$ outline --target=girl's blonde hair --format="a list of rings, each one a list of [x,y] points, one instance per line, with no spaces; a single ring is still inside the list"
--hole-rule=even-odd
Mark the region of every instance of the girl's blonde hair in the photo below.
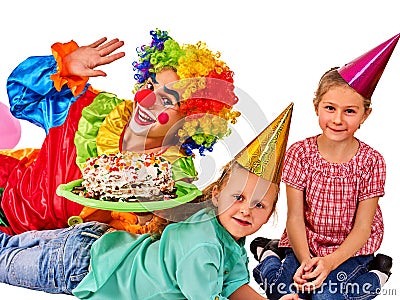
[[[318,106],[324,94],[328,92],[332,87],[345,86],[351,88],[349,84],[345,81],[338,71],[338,67],[334,67],[329,70],[323,74],[319,82],[313,101],[314,106],[316,111],[318,108]],[[366,111],[370,108],[371,104],[371,99],[367,99],[361,95],[364,100],[364,110]]]

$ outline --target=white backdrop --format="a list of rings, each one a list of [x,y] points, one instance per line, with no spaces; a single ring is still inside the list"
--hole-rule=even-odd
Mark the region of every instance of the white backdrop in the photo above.
[[[123,98],[132,99],[133,75],[131,63],[136,57],[135,48],[149,41],[149,31],[157,27],[168,31],[180,43],[194,43],[200,40],[205,41],[211,49],[220,50],[223,58],[235,73],[235,83],[243,96],[239,109],[248,109],[242,102],[251,103],[250,108],[259,116],[257,120],[251,120],[252,114],[247,112],[235,128],[243,143],[249,142],[266,124],[274,119],[291,101],[295,102],[289,144],[320,132],[313,108],[312,97],[320,76],[330,67],[341,66],[400,32],[400,24],[396,1],[349,0],[323,1],[314,0],[254,1],[239,2],[223,0],[204,0],[195,2],[174,0],[166,1],[156,0],[139,3],[131,1],[84,1],[70,0],[61,4],[54,1],[29,1],[15,0],[0,3],[1,56],[0,60],[0,102],[8,103],[5,87],[7,76],[19,62],[31,55],[49,55],[51,43],[58,41],[65,42],[73,39],[80,45],[88,44],[104,36],[111,38],[117,37],[125,41],[126,57],[102,69],[108,73],[108,77],[92,80],[94,87],[114,93]],[[394,246],[398,228],[396,217],[398,208],[397,197],[399,193],[400,159],[395,150],[395,140],[398,136],[398,106],[400,95],[398,88],[400,75],[400,45],[397,46],[373,96],[373,113],[358,132],[357,136],[382,153],[387,163],[387,174],[386,195],[380,200],[385,222],[385,235],[380,251],[394,257],[393,274],[379,299],[398,299],[400,292],[400,253]],[[46,294],[0,284],[0,295],[15,299],[72,299],[68,296]],[[262,228],[255,236],[262,235],[278,238],[284,227],[286,212],[285,194],[282,190],[278,211],[278,219]],[[29,147],[40,147],[44,137],[43,130],[22,121],[22,137],[16,148]],[[216,152],[210,162],[218,168],[224,164],[224,157],[218,158]],[[209,174],[208,179],[202,177],[199,182],[204,184],[214,178]],[[250,267],[255,265],[251,256]]]

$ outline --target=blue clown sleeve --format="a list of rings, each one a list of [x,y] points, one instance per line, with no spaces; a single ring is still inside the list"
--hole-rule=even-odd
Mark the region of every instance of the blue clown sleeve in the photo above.
[[[47,134],[50,128],[63,124],[67,116],[70,105],[80,96],[74,97],[71,91],[66,85],[62,87],[61,91],[56,90],[50,76],[57,72],[57,63],[53,56],[31,56],[16,67],[7,80],[7,88],[10,104],[10,110],[15,117],[28,121],[43,128]]]

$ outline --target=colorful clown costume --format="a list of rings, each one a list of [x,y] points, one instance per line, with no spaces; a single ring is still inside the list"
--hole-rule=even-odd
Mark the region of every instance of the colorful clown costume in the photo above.
[[[31,230],[62,228],[77,222],[93,220],[109,223],[116,228],[141,233],[146,232],[147,228],[136,228],[134,214],[124,214],[113,212],[104,214],[96,210],[88,209],[55,194],[58,186],[82,177],[80,167],[87,158],[122,151],[124,134],[132,121],[132,116],[136,102],[120,99],[116,95],[95,90],[88,82],[88,77],[73,76],[66,78],[61,76],[60,70],[63,66],[63,58],[79,46],[73,41],[65,44],[57,43],[52,46],[53,56],[43,56],[31,57],[20,64],[9,77],[7,85],[11,112],[18,118],[27,120],[43,128],[47,134],[41,149],[5,150],[0,151],[0,160],[1,230],[10,234],[16,234]],[[167,67],[177,71],[178,77],[186,80],[180,82],[179,89],[186,90],[179,104],[183,116],[191,116],[176,135],[176,144],[169,144],[159,153],[172,163],[174,180],[184,179],[191,181],[198,177],[193,162],[193,150],[199,150],[201,155],[206,151],[212,151],[212,146],[220,139],[229,134],[228,122],[234,123],[239,113],[230,110],[238,100],[233,91],[232,72],[218,56],[206,48],[204,44],[188,45],[183,49],[163,31],[157,30],[151,32],[153,40],[150,46],[143,46],[137,51],[140,57],[138,62],[134,62],[135,77],[137,81],[135,92],[144,87],[150,78],[155,80],[157,74]],[[204,57],[210,57],[200,70],[190,70],[194,60]],[[177,56],[173,59],[168,58],[168,51]],[[134,228],[125,227],[124,222],[132,223]],[[167,63],[152,56],[160,57],[169,59]],[[213,95],[206,89],[213,85]],[[164,114],[159,123],[165,123],[166,119]],[[193,80],[192,77],[199,78],[204,77],[204,80]],[[226,85],[221,90],[221,82]],[[195,66],[203,66],[200,62]]]
[[[42,96],[44,101],[38,103],[31,103],[20,101],[19,106],[27,110],[26,116],[49,131],[41,149],[33,149],[5,151],[0,151],[0,159],[2,167],[0,187],[4,187],[1,203],[9,227],[1,230],[12,233],[19,233],[33,229],[46,229],[67,227],[70,216],[78,216],[82,210],[82,206],[57,196],[55,192],[59,184],[81,178],[81,171],[76,162],[84,162],[86,158],[106,153],[119,152],[121,145],[121,137],[131,115],[133,102],[120,99],[111,94],[94,92],[88,85],[83,94],[77,98],[67,91],[59,93],[50,90],[51,100],[47,101],[47,95]],[[180,153],[178,147],[170,147],[163,155],[173,163],[175,180],[197,177],[191,157],[186,157]],[[62,111],[58,116],[56,125],[49,116],[41,116],[37,113],[30,114],[29,111]],[[15,71],[10,77],[10,86],[14,88],[8,92],[17,94],[22,93],[19,89],[27,88],[14,82]],[[28,74],[43,74],[37,71],[37,64],[35,60],[28,67],[29,59],[20,66],[25,71],[31,67],[36,69]],[[46,71],[54,69],[55,60],[52,65],[48,66]],[[26,82],[34,82],[39,78],[29,78]],[[65,119],[61,125],[55,126],[62,121],[61,113]],[[44,106],[43,102],[53,106]],[[44,73],[46,68],[41,64]],[[44,81],[45,75],[39,80]],[[70,107],[67,112],[64,107]]]

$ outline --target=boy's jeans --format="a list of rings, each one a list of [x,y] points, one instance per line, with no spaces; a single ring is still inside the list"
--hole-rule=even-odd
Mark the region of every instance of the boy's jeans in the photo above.
[[[321,287],[310,293],[298,293],[302,299],[328,299],[332,300],[341,299],[354,299],[352,300],[373,299],[378,295],[381,287],[378,276],[374,273],[368,272],[367,265],[372,259],[374,255],[368,255],[364,256],[359,256],[350,258],[329,274]],[[269,299],[273,300],[278,299],[283,295],[298,292],[293,283],[293,277],[297,269],[300,265],[291,249],[287,249],[285,261],[281,262],[279,258],[275,256],[269,256],[253,270],[253,275],[256,282],[260,284],[265,291]]]
[[[91,246],[109,227],[108,225],[96,222],[89,222],[76,225],[72,227],[54,230],[32,231],[13,236],[0,232],[0,281],[8,284],[51,293],[62,293],[71,294],[72,290],[77,286],[88,272],[90,260],[90,250]]]

